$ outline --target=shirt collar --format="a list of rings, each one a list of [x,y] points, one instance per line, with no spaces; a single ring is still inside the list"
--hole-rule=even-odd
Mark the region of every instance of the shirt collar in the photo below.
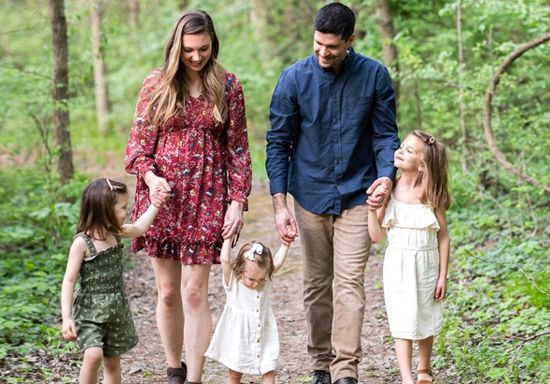
[[[347,54],[342,63],[340,69],[337,74],[338,75],[343,73],[350,69],[354,60],[357,55],[353,48],[351,47],[350,47]],[[311,56],[315,63],[315,66],[322,72],[328,74],[334,74],[333,70],[330,68],[327,69],[322,67],[319,65],[319,61],[316,55],[314,54]]]

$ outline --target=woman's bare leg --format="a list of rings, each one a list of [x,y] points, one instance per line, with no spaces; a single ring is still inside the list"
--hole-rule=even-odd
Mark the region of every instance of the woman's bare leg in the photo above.
[[[182,275],[180,262],[169,259],[151,258],[151,261],[155,276],[157,291],[157,296],[156,321],[166,356],[168,367],[177,368],[181,368],[181,359],[183,340],[184,319],[181,292],[181,277]]]
[[[185,320],[184,333],[184,342],[188,369],[187,377],[190,382],[201,382],[202,373],[205,360],[204,354],[208,347],[210,341],[212,325],[212,320],[211,313],[208,302],[208,284],[210,269],[210,264],[206,265],[191,265],[183,267],[182,280],[182,288],[183,308]]]

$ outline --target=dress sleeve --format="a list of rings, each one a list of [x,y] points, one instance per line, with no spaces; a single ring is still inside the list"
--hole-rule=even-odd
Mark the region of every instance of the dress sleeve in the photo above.
[[[157,127],[153,125],[145,113],[152,94],[159,82],[161,77],[161,70],[154,70],[145,80],[139,95],[134,118],[125,152],[125,168],[128,173],[142,175],[149,171],[156,172],[155,163],[155,153],[158,136],[158,131]]]
[[[226,74],[226,94],[228,105],[228,119],[226,124],[227,146],[227,153],[226,164],[228,184],[228,197],[229,201],[239,201],[245,203],[245,209],[247,209],[247,197],[250,193],[252,180],[251,161],[248,142],[246,116],[244,97],[242,87],[237,78],[230,74]]]

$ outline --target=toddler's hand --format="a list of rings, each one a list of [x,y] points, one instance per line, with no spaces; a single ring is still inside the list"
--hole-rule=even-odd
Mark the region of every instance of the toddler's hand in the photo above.
[[[290,241],[294,241],[294,239],[299,235],[293,231],[291,226],[289,224],[287,227],[287,235],[293,239]]]
[[[66,319],[68,320],[63,320],[62,329],[62,335],[65,340],[76,340],[76,328],[72,319]]]

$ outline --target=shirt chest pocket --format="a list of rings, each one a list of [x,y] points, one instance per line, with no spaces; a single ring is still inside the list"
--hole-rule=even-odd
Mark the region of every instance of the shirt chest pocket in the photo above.
[[[346,124],[351,127],[365,126],[369,117],[370,116],[373,98],[371,97],[357,97],[355,98],[351,98],[347,103],[345,108],[346,114],[345,118]]]

